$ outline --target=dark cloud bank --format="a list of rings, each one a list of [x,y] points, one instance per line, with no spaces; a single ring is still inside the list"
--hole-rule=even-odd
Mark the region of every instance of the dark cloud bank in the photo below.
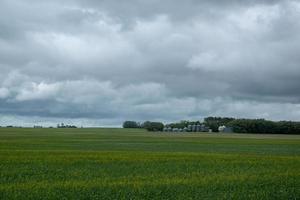
[[[39,123],[50,124],[62,121],[76,123],[80,125],[117,125],[125,119],[170,121],[184,119],[200,119],[204,116],[212,115],[237,117],[264,118],[276,120],[300,120],[300,2],[291,0],[248,1],[236,0],[222,1],[200,0],[175,1],[142,0],[124,1],[108,0],[92,1],[68,0],[64,1],[12,0],[1,0],[0,5],[0,124],[17,124],[30,125]]]

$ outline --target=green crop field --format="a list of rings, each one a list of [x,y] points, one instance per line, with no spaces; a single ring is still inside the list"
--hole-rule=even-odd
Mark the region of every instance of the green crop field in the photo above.
[[[134,199],[256,199],[300,199],[300,136],[294,135],[215,134],[200,133],[196,134],[178,133],[150,133],[143,130],[123,129],[29,129],[0,128],[0,199]]]

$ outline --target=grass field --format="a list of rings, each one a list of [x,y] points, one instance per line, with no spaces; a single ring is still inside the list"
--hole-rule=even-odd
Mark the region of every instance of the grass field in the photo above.
[[[300,136],[235,134],[183,134],[149,133],[142,130],[122,129],[14,129],[1,128],[0,133],[0,199],[127,199],[244,199],[300,199]]]

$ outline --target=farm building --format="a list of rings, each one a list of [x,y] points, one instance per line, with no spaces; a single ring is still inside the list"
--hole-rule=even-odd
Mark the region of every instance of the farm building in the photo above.
[[[203,124],[201,125],[188,125],[187,127],[181,128],[176,128],[166,127],[162,130],[165,132],[209,132],[209,128],[207,127]]]
[[[227,127],[223,125],[224,126],[220,126],[218,129],[219,132],[228,133],[232,133],[233,131],[231,127]]]

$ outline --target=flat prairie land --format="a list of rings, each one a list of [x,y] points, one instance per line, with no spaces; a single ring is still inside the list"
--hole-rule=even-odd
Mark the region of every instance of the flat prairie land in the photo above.
[[[139,129],[60,129],[0,128],[0,199],[97,199],[231,199],[285,199],[300,199],[300,135],[259,135],[255,134],[179,133],[152,133]]]

